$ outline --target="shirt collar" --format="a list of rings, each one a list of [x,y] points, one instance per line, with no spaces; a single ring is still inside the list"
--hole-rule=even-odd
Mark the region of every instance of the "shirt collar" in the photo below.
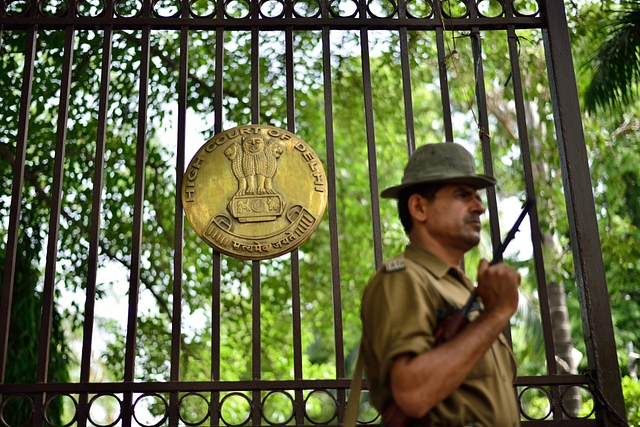
[[[408,244],[405,250],[405,256],[423,266],[439,279],[441,279],[448,274],[454,279],[462,283],[471,290],[473,289],[473,285],[461,269],[455,268],[421,247],[413,244]]]

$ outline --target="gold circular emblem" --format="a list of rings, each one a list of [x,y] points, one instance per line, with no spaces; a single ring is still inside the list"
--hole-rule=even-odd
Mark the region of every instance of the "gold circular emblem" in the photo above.
[[[203,145],[192,159],[185,173],[182,186],[182,202],[188,221],[198,236],[215,249],[230,256],[242,259],[257,260],[277,257],[298,248],[310,236],[320,223],[327,205],[327,184],[325,172],[320,160],[311,147],[297,136],[285,130],[267,125],[243,125],[217,134]]]

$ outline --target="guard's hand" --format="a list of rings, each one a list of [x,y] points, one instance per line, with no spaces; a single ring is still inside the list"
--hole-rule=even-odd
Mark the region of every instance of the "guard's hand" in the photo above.
[[[478,281],[477,294],[481,297],[485,307],[485,312],[494,312],[507,319],[511,317],[516,310],[518,305],[518,291],[521,281],[521,276],[514,268],[504,263],[500,263],[490,266],[488,260],[482,259],[479,264],[478,269]]]

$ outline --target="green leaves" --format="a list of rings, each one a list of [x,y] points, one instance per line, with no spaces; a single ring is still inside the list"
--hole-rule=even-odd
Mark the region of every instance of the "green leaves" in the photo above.
[[[637,92],[637,86],[640,79],[640,6],[637,2],[627,1],[621,1],[619,7],[614,11],[609,11],[610,15],[596,22],[595,30],[591,34],[591,52],[581,63],[581,71],[590,77],[584,91],[584,104],[587,111],[594,113],[599,110],[605,111],[609,110],[622,111],[624,107],[634,103],[634,96]]]

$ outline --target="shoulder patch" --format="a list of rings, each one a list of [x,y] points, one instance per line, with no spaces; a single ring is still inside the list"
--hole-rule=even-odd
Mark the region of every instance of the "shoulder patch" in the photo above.
[[[398,259],[393,259],[385,263],[385,271],[388,272],[393,272],[403,270],[406,268],[405,262],[403,258],[396,258]]]

